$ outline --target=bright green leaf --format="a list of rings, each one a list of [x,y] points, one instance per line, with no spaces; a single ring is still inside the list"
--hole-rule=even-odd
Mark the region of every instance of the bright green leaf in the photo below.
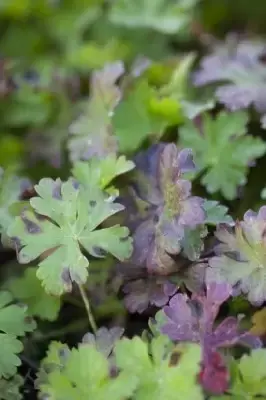
[[[2,333],[0,333],[0,340],[1,344],[0,351],[0,378],[3,377],[8,378],[16,373],[17,366],[21,364],[20,360],[17,355],[19,353],[23,350],[23,345],[16,337],[24,336],[26,332],[32,331],[35,327],[35,323],[26,316],[25,308],[12,304],[12,296],[9,292],[1,291],[0,294],[0,329]]]
[[[201,182],[207,189],[209,193],[214,193],[220,191],[226,199],[233,199],[236,195],[237,187],[245,183],[248,170],[248,164],[255,159],[262,156],[266,151],[266,144],[260,138],[256,138],[246,134],[246,127],[248,120],[247,112],[241,111],[233,113],[221,112],[216,119],[212,119],[208,114],[204,115],[201,129],[195,126],[192,122],[188,122],[179,130],[179,142],[181,146],[192,148],[194,152],[196,163],[202,175]]]
[[[161,118],[153,114],[149,110],[149,103],[153,95],[153,92],[146,81],[142,81],[129,91],[117,107],[116,107],[112,121],[114,132],[117,138],[118,138],[119,148],[121,152],[132,152],[138,149],[144,140],[154,135],[156,136],[161,134],[166,124]]]
[[[131,241],[128,237],[129,232],[127,228],[116,225],[109,228],[94,230],[109,217],[122,210],[123,206],[111,202],[104,193],[94,187],[90,188],[77,187],[72,180],[62,183],[59,179],[55,181],[45,177],[34,187],[39,196],[30,200],[31,205],[38,215],[30,211],[26,211],[16,219],[7,232],[10,237],[16,237],[19,242],[20,250],[18,254],[19,263],[27,263],[46,253],[39,265],[37,276],[42,282],[47,292],[52,294],[59,295],[66,291],[72,291],[72,283],[85,284],[88,274],[87,268],[90,261],[82,254],[81,247],[95,257],[103,257],[105,253],[109,252],[120,260],[126,259],[130,256],[132,249]],[[49,216],[49,220],[40,216]]]

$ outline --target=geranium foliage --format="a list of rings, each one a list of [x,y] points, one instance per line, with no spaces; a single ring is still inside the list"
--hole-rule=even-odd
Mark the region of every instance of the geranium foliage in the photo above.
[[[0,400],[251,400],[266,398],[266,181],[266,77],[265,2],[196,0],[7,0],[0,2],[0,368]]]

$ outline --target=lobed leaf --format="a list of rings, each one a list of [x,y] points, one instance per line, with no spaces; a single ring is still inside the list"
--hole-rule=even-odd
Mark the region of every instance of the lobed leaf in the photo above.
[[[61,182],[59,179],[55,181],[45,177],[34,187],[39,197],[32,198],[30,202],[34,211],[24,211],[21,216],[16,218],[14,223],[9,229],[9,236],[15,239],[18,244],[18,259],[20,263],[27,263],[36,259],[46,252],[47,256],[38,264],[37,277],[41,280],[46,291],[51,294],[60,295],[64,292],[71,291],[73,282],[80,284],[85,283],[88,275],[87,269],[89,262],[80,249],[82,248],[95,257],[104,257],[105,252],[109,252],[122,261],[131,255],[131,242],[128,236],[128,229],[117,225],[107,228],[95,230],[105,220],[123,209],[121,205],[113,203],[99,190],[93,187],[89,190],[76,185],[73,181]]]

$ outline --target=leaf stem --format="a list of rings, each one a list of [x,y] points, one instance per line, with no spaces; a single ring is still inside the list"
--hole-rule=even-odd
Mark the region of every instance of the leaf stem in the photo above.
[[[97,331],[97,326],[95,320],[91,311],[90,303],[83,286],[78,284],[81,295],[82,298],[86,309],[89,321],[92,329],[94,333],[94,335]]]

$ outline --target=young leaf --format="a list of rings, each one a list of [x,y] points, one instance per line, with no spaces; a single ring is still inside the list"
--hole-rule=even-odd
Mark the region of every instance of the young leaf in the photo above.
[[[21,341],[16,338],[19,337],[24,336],[26,332],[32,331],[36,325],[27,315],[24,308],[11,303],[13,299],[11,293],[4,291],[0,291],[0,331],[1,329],[0,338],[1,342],[0,357],[0,377],[8,378],[14,375],[18,366],[22,363],[21,362],[17,355],[19,353],[24,349]]]
[[[60,310],[60,298],[50,295],[45,291],[36,275],[36,268],[27,268],[22,277],[14,278],[8,283],[8,288],[15,298],[24,303],[28,305],[28,312],[30,315],[38,317],[45,320],[54,321],[57,317]]]
[[[94,230],[105,220],[123,209],[122,205],[113,203],[99,190],[94,187],[90,190],[79,187],[72,180],[62,183],[59,178],[55,181],[49,178],[44,178],[34,187],[39,197],[32,198],[30,202],[35,212],[29,211],[23,212],[21,216],[16,218],[14,222],[10,227],[8,233],[11,238],[15,238],[18,248],[18,259],[20,263],[27,263],[34,260],[45,252],[48,254],[39,264],[37,275],[48,293],[59,295],[66,291],[71,291],[73,281],[80,284],[85,283],[88,275],[87,268],[90,261],[82,254],[81,247],[95,257],[103,257],[105,252],[109,252],[122,261],[129,257],[132,249],[131,241],[128,237],[128,229],[117,225],[104,229]]]
[[[185,27],[189,22],[191,18],[191,11],[198,0],[191,0],[187,1],[183,0],[175,0],[174,2],[170,2],[167,0],[155,0],[151,2],[148,2],[144,0],[137,0],[133,3],[129,0],[118,0],[112,5],[109,16],[110,19],[113,23],[131,28],[150,28],[165,34],[174,34]]]
[[[223,225],[217,228],[216,236],[219,240],[220,244],[216,249],[217,256],[210,259],[209,264],[211,268],[210,273],[214,275],[215,279],[226,281],[240,290],[247,295],[250,302],[255,305],[260,305],[265,301],[266,297],[265,270],[266,266],[264,233],[266,224],[266,206],[262,206],[257,214],[251,210],[247,211],[244,216],[244,220],[236,223],[234,231],[230,226]]]
[[[248,121],[248,115],[242,111],[232,113],[220,112],[216,119],[212,119],[208,114],[203,115],[202,127],[198,128],[194,123],[188,121],[179,131],[179,141],[182,146],[187,147],[191,147],[194,151],[196,163],[200,172],[204,172],[200,182],[207,188],[209,193],[214,193],[220,190],[225,198],[231,200],[236,197],[237,191],[237,187],[245,183],[249,163],[264,154],[266,150],[266,145],[261,139],[246,135],[246,125]]]

